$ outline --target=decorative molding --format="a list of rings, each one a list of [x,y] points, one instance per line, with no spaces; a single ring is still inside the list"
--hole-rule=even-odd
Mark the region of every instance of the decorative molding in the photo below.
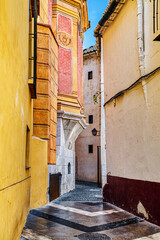
[[[72,120],[80,122],[78,123],[83,127],[81,128],[86,128],[87,124],[84,119],[84,115],[72,113],[63,111],[57,111],[57,118],[61,118],[65,120]]]
[[[81,5],[81,0],[60,0],[63,2],[70,4],[72,6],[79,8]]]
[[[66,33],[62,32],[58,32],[57,36],[57,40],[60,46],[61,45],[62,47],[71,48],[73,47],[73,37]]]
[[[66,8],[62,6],[57,4],[53,4],[52,9],[54,11],[58,11],[70,16],[77,19],[79,18],[79,16],[78,12],[73,12],[75,11]]]

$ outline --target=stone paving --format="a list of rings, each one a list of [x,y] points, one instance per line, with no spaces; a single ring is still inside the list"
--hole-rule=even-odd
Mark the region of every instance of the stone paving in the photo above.
[[[75,190],[63,196],[43,207],[33,210],[31,210],[28,216],[26,224],[22,234],[23,239],[32,240],[46,240],[50,239],[55,240],[70,240],[74,239],[91,240],[98,240],[102,239],[111,240],[156,240],[160,240],[160,227],[149,223],[140,218],[129,213],[108,203],[102,203],[102,189],[97,188],[95,185],[86,184],[84,185],[79,183]]]
[[[76,182],[76,188],[72,191],[60,197],[56,200],[53,202],[68,201],[102,201],[102,188],[98,188],[97,185],[97,184],[85,182]]]

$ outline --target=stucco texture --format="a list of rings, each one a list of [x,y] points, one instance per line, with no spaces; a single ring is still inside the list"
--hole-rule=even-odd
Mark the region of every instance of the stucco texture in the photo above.
[[[84,88],[83,97],[84,111],[84,115],[86,116],[86,120],[87,124],[88,122],[89,115],[93,115],[93,123],[88,125],[86,129],[82,131],[82,132],[76,141],[76,179],[79,180],[94,182],[97,182],[97,146],[100,146],[100,135],[99,137],[100,131],[100,99],[98,99],[98,103],[94,105],[93,96],[96,92],[100,90],[100,59],[98,58],[96,53],[93,54],[89,56],[84,56],[83,61],[83,84]],[[99,132],[98,131],[98,136],[93,136],[91,132],[93,128],[96,128]],[[89,70],[93,72],[93,79],[88,80],[88,74]],[[93,145],[93,153],[88,153],[88,145]]]
[[[137,179],[160,182],[160,177],[159,173],[160,169],[159,161],[160,157],[160,153],[159,149],[160,141],[159,137],[160,125],[159,121],[160,115],[159,103],[160,99],[160,84],[159,80],[160,74],[157,74],[150,79],[147,83],[147,91],[148,99],[147,106],[145,101],[144,94],[141,84],[126,94],[122,97],[116,100],[116,104],[115,108],[113,102],[109,104],[106,108],[106,116],[107,136],[107,147],[108,171],[114,176],[119,176],[133,179]]]
[[[0,91],[0,131],[1,135],[0,148],[0,195],[1,215],[0,222],[1,228],[0,235],[0,239],[19,239],[22,228],[26,218],[29,205],[30,194],[29,196],[30,179],[26,179],[30,176],[29,170],[25,171],[25,157],[26,135],[26,126],[27,124],[32,132],[31,119],[32,114],[31,111],[32,104],[28,84],[28,1],[23,1],[20,5],[18,0],[14,0],[14,4],[9,0],[4,1],[0,1],[0,71],[1,78]]]
[[[0,131],[1,135],[0,142],[0,206],[0,224],[1,228],[0,233],[0,239],[7,240],[19,240],[21,232],[25,222],[30,206],[31,169],[28,167],[31,167],[33,172],[38,167],[34,161],[36,156],[34,151],[32,156],[33,162],[30,160],[32,145],[31,137],[33,132],[33,99],[32,101],[28,83],[28,74],[29,30],[29,1],[27,0],[22,1],[16,0],[13,2],[10,0],[0,0],[0,74],[1,78],[0,91]],[[42,176],[44,169],[38,169],[39,176],[34,180],[38,186],[43,186],[43,180],[46,181]],[[46,158],[44,150],[44,146],[40,145],[41,149],[41,158],[38,160],[44,163]],[[29,152],[28,163],[26,160],[26,146],[28,145]],[[27,125],[30,130],[28,139],[26,138],[27,134]],[[38,195],[32,200],[37,202]],[[44,197],[42,197],[40,205],[44,202]],[[45,191],[46,194],[47,187]]]
[[[32,142],[31,161],[31,167],[32,165],[31,172],[31,195],[30,208],[32,209],[41,206],[45,205],[47,202],[47,182],[48,176],[47,178],[48,172],[48,163],[47,165],[48,159],[48,142],[44,140],[34,137],[32,137]],[[44,180],[42,181],[41,179],[41,184],[38,184],[37,182],[37,181],[39,178]],[[43,162],[42,160],[43,158]]]
[[[106,116],[106,137],[107,159],[107,171],[110,175],[115,176],[143,180],[160,182],[160,174],[159,176],[160,166],[159,162],[160,156],[159,148],[160,142],[159,136],[160,127],[159,120],[160,114],[159,103],[160,93],[159,70],[156,73],[147,78],[136,86],[105,106]],[[136,81],[140,76],[140,61],[143,66],[145,75],[158,68],[160,59],[159,42],[153,42],[152,25],[152,2],[144,2],[144,18],[143,41],[144,47],[143,54],[143,58],[139,56],[142,51],[139,46],[138,31],[138,10],[137,1],[127,1],[115,20],[105,32],[103,36],[104,58],[104,74],[105,102],[116,93],[126,88]]]
[[[137,6],[136,1],[127,1],[122,10],[118,15],[114,22],[111,25],[105,32],[103,35],[104,51],[103,57],[104,65],[104,74],[105,78],[104,93],[105,91],[104,100],[106,101],[115,94],[121,90],[126,88],[136,80],[140,77],[139,65],[138,56],[138,49],[137,32],[138,28],[137,13]]]
[[[152,7],[153,1],[138,1],[126,1],[118,15],[106,30],[103,35],[104,63],[104,76],[106,127],[106,135],[107,183],[104,188],[104,201],[108,201],[147,219],[147,220],[159,225],[159,203],[160,165],[159,161],[160,157],[160,150],[159,152],[160,140],[159,136],[160,128],[160,110],[159,106],[160,98],[160,69],[158,69],[160,60],[160,53],[159,42],[154,42],[153,29],[153,11]],[[130,86],[132,87],[121,94],[114,96],[117,93],[125,89]],[[112,96],[114,99],[107,103]]]

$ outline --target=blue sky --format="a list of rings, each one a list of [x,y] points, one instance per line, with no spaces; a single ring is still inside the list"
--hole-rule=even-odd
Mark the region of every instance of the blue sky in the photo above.
[[[84,38],[83,47],[84,49],[89,47],[95,44],[96,42],[94,35],[94,31],[106,8],[108,4],[108,0],[87,0],[88,10],[89,19],[91,22],[91,28],[87,30],[84,34]]]

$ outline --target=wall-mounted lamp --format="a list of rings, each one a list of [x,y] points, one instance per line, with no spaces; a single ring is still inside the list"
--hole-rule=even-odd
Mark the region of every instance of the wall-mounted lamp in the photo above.
[[[92,135],[95,136],[100,136],[100,131],[99,131],[94,128],[92,131]],[[99,133],[99,134],[98,135],[98,133]]]

